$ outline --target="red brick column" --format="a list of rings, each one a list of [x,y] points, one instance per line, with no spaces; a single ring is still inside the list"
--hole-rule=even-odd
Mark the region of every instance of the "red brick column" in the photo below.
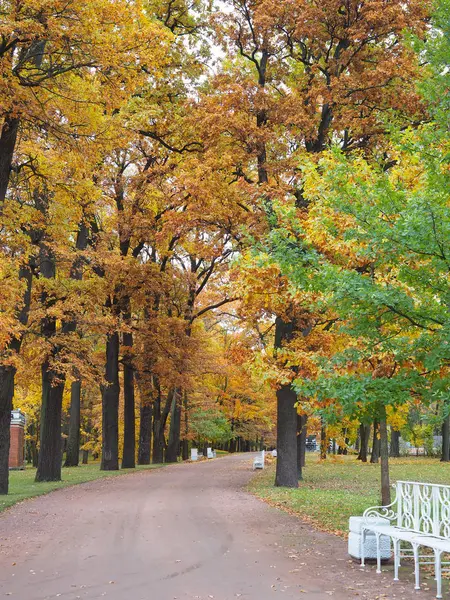
[[[10,430],[11,434],[9,458],[9,469],[20,469],[24,468],[24,435],[25,417],[21,411],[13,410],[11,416],[11,425]]]

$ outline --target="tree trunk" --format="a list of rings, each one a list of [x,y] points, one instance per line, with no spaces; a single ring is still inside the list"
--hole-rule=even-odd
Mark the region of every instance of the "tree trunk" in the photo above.
[[[282,384],[276,392],[277,400],[277,458],[275,486],[288,487],[294,488],[298,487],[297,425],[297,395],[291,384]],[[295,332],[295,325],[291,322],[287,323],[277,316],[275,323],[275,350],[280,349],[287,343],[291,341]]]
[[[376,420],[374,420],[373,429],[373,435],[372,450],[370,462],[373,463],[378,463],[380,455],[380,449],[379,426],[379,422]]]
[[[16,370],[14,365],[0,365],[0,495],[8,494],[9,484],[9,460],[11,411],[13,407],[14,383]],[[32,274],[31,265],[26,265],[19,270],[19,279],[26,282],[22,305],[18,312],[18,321],[23,326],[27,325],[31,298]],[[10,342],[8,349],[12,356],[16,355],[20,352],[23,336],[21,333]]]
[[[347,437],[345,437],[344,440],[345,445],[343,449],[343,455],[348,455],[349,438]]]
[[[150,465],[150,453],[152,438],[152,422],[153,408],[152,404],[148,403],[140,406],[140,427],[138,453],[138,465]]]
[[[65,380],[62,375],[55,372],[49,365],[49,361],[45,360],[41,368],[42,376],[42,398],[40,424],[40,446],[38,462],[38,466],[35,478],[36,482],[55,481],[61,481],[61,426],[62,404]]]
[[[3,124],[0,136],[0,203],[3,203],[6,197],[10,177],[11,169],[19,126],[19,119],[15,118],[10,115],[6,115]]]
[[[9,459],[10,437],[10,427],[12,404],[14,389],[15,368],[11,366],[0,365],[0,494],[8,494],[9,480]]]
[[[168,445],[166,453],[166,462],[171,463],[176,463],[179,455],[180,447],[181,421],[181,408],[180,395],[178,390],[174,390],[171,411],[171,416]]]
[[[358,453],[358,455],[357,459],[360,459],[359,456],[361,442],[360,429],[360,427],[357,434],[357,437],[355,443],[355,451],[359,452]]]
[[[400,457],[400,432],[395,430],[391,428],[391,434],[390,455],[392,457]]]
[[[124,438],[123,447],[122,468],[135,468],[135,456],[136,452],[135,443],[135,399],[134,372],[130,350],[127,350],[124,357],[123,372],[124,398]],[[131,333],[123,333],[123,340],[124,346],[131,349],[133,345],[133,337]]]
[[[88,456],[89,454],[88,450],[82,450],[82,464],[88,464]]]
[[[327,457],[328,443],[327,436],[327,432],[326,425],[323,419],[322,420],[321,432],[320,453],[320,459],[324,461]]]
[[[118,421],[120,386],[119,383],[119,335],[116,331],[107,335],[106,353],[105,376],[106,384],[102,385],[102,450],[101,465],[100,469],[106,471],[119,469],[118,446]]]
[[[361,424],[359,430],[360,444],[360,448],[359,453],[357,459],[363,462],[367,462],[368,448],[369,439],[370,435],[370,425]]]
[[[277,456],[275,485],[281,487],[287,487],[294,488],[298,487],[297,424],[297,410],[296,408],[297,396],[291,385],[282,385],[277,391]]]
[[[189,443],[188,439],[189,431],[189,426],[188,403],[188,396],[185,391],[183,400],[184,412],[184,438],[182,442],[182,460],[189,460]]]
[[[297,444],[298,466],[298,479],[301,480],[303,479],[302,470],[305,465],[306,444],[307,428],[307,415],[298,415],[297,420],[298,433],[297,434]]]
[[[161,433],[161,398],[159,394],[154,403],[153,418],[153,438],[152,461],[153,464],[159,464],[163,463],[164,457],[164,445],[163,432]]]
[[[57,330],[56,318],[49,313],[49,309],[53,306],[54,300],[51,294],[44,287],[40,298],[42,306],[45,310],[45,315],[42,320],[41,331],[44,338],[51,343],[51,350],[41,365],[42,393],[40,424],[40,446],[37,471],[35,478],[36,482],[53,481],[61,481],[61,467],[62,463],[61,444],[61,428],[62,402],[65,383],[65,374],[57,371],[50,363],[58,358],[59,348],[53,340]],[[46,279],[54,279],[56,275],[56,260],[53,250],[47,241],[43,241],[40,246],[40,275]],[[36,196],[36,204],[45,215],[47,207],[47,198]]]
[[[450,438],[449,440],[450,432],[450,415],[447,415],[442,424],[442,451],[441,462],[450,462]]]
[[[70,413],[69,432],[67,444],[65,467],[79,466],[80,439],[81,407],[81,381],[79,378],[71,384],[71,398]],[[83,276],[83,266],[85,263],[85,257],[80,253],[88,248],[89,238],[89,231],[86,223],[82,220],[79,224],[76,243],[76,248],[79,252],[76,257],[72,265],[70,273],[71,280],[81,281]],[[71,314],[69,318],[63,325],[63,333],[72,333],[76,331],[77,323],[77,314]]]
[[[164,433],[167,420],[172,404],[173,388],[168,393],[165,404],[164,409],[161,411],[161,394],[159,392],[154,404],[153,438],[153,443],[152,464],[160,464],[164,462],[165,441],[165,437]]]
[[[386,419],[386,410],[384,405],[381,411],[380,425],[379,423],[380,433],[380,447],[381,469],[381,497],[382,495],[381,503],[384,507],[391,503],[391,496],[389,472],[389,456],[388,437]]]
[[[79,462],[80,442],[80,422],[81,400],[81,380],[72,382],[71,387],[71,396],[70,413],[69,432],[67,444],[65,467],[69,467],[78,466]]]

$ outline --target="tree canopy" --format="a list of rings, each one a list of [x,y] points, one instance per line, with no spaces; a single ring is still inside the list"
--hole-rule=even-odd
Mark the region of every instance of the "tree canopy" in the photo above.
[[[395,431],[407,426],[409,415],[436,428],[448,418],[450,216],[449,211],[448,64],[448,1],[339,2],[231,0],[222,3],[102,0],[34,2],[0,2],[0,66],[3,84],[0,94],[0,493],[8,490],[9,415],[13,404],[29,414],[28,445],[37,460],[37,481],[60,479],[62,450],[67,464],[78,464],[80,448],[101,458],[101,468],[114,470],[141,462],[188,459],[190,445],[218,444],[230,450],[278,446],[277,485],[297,487],[305,429],[350,445],[360,426],[380,426],[384,451],[387,447],[386,423]]]

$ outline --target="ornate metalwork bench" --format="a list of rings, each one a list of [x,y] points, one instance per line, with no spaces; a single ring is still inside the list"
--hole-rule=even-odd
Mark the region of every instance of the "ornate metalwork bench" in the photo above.
[[[415,572],[415,589],[420,589],[420,564],[430,564],[434,561],[437,585],[437,598],[442,598],[442,553],[450,552],[450,486],[426,483],[403,481],[399,481],[393,486],[396,490],[396,498],[389,506],[370,507],[363,513],[364,521],[362,526],[361,545],[361,565],[364,566],[364,542],[365,532],[371,531],[376,535],[377,553],[377,573],[381,573],[380,539],[382,535],[390,537],[393,541],[394,555],[394,580],[398,580],[398,574],[401,558],[413,556]],[[419,547],[426,547],[432,549],[434,553],[434,559],[428,555],[419,555]],[[387,519],[390,524],[375,524],[369,520],[375,517]],[[402,542],[409,544],[411,548],[402,548]]]

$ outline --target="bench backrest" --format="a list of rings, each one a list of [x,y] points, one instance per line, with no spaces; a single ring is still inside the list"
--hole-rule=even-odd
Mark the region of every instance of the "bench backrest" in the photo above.
[[[397,494],[397,526],[422,533],[450,539],[450,486],[444,485],[404,481],[398,481],[395,485]]]

